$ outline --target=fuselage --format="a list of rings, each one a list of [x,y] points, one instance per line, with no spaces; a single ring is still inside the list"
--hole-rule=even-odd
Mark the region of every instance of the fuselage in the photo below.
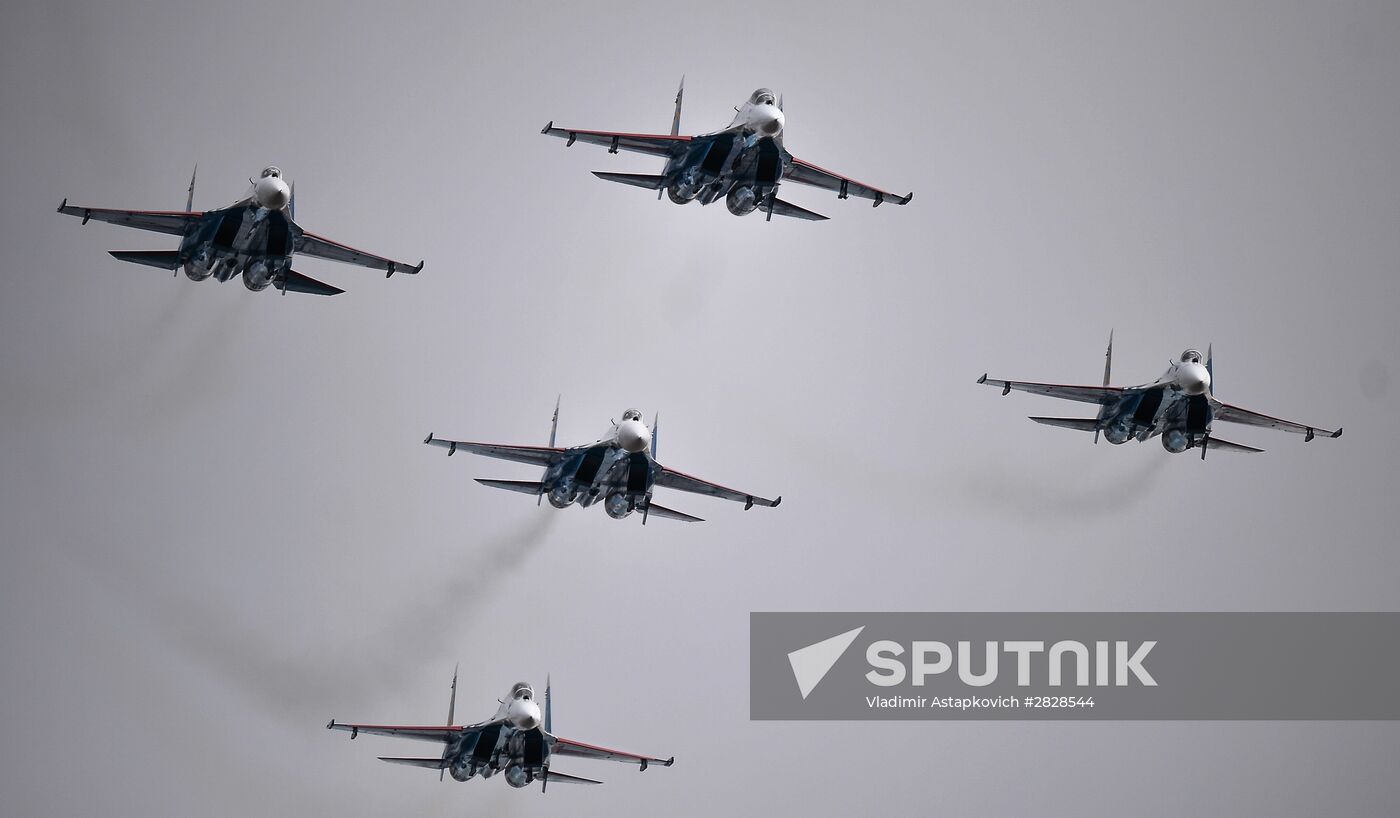
[[[190,279],[200,281],[211,277],[222,282],[241,274],[248,289],[259,292],[290,271],[297,230],[290,213],[291,191],[278,168],[269,166],[253,184],[251,192],[245,199],[228,208],[206,212],[195,228],[183,237],[179,251],[179,262]]]
[[[726,129],[696,137],[678,145],[663,171],[664,185],[672,201],[681,205],[693,200],[709,205],[723,196],[730,211],[736,215],[744,215],[757,209],[781,182],[785,167],[791,160],[781,144],[785,118],[771,91],[759,88],[737,109],[735,118]]]
[[[448,762],[448,770],[455,780],[465,782],[475,776],[489,778],[500,772],[512,787],[524,787],[538,778],[548,761],[554,739],[542,730],[542,716],[531,686],[518,682],[501,704],[491,722],[477,731],[465,731],[462,737],[445,749],[444,757]]]
[[[1127,389],[1117,401],[1104,407],[1099,418],[1099,426],[1109,443],[1120,444],[1132,439],[1143,441],[1161,435],[1164,448],[1173,453],[1185,452],[1210,432],[1213,415],[1210,399],[1211,375],[1199,352],[1189,349],[1153,383]]]
[[[629,409],[615,425],[611,434],[593,444],[572,449],[564,459],[547,469],[542,481],[542,490],[555,508],[565,508],[575,503],[585,508],[601,501],[610,516],[621,520],[650,501],[654,480],[654,461],[651,456],[651,431],[642,420],[639,412]]]

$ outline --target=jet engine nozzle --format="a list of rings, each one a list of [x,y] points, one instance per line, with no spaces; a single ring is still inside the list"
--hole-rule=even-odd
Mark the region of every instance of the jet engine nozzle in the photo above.
[[[1115,423],[1106,427],[1103,431],[1105,439],[1111,444],[1120,445],[1126,442],[1133,437],[1131,429],[1123,425]]]
[[[1171,453],[1178,454],[1183,452],[1192,447],[1192,442],[1189,436],[1185,432],[1180,429],[1169,429],[1162,434],[1162,444],[1164,449]]]
[[[451,765],[450,770],[452,777],[459,782],[466,782],[475,775],[477,771],[474,765],[467,759],[460,759]]]
[[[505,771],[505,778],[508,784],[514,788],[522,788],[531,783],[532,779],[525,767],[517,763],[509,766]]]
[[[635,503],[627,494],[620,492],[614,492],[607,495],[604,502],[605,512],[614,519],[626,519],[634,510]]]
[[[752,212],[757,208],[758,202],[757,194],[752,186],[739,186],[731,190],[727,197],[726,204],[729,210],[733,215],[740,216],[746,215]]]
[[[638,453],[646,451],[650,444],[650,432],[641,420],[623,420],[617,427],[616,444],[629,453]]]
[[[1204,365],[1194,362],[1178,364],[1177,375],[1177,383],[1182,392],[1191,396],[1197,396],[1207,394],[1211,383],[1210,373]]]
[[[531,699],[517,699],[510,702],[507,712],[507,718],[514,727],[521,730],[533,730],[541,724],[541,715],[539,706]]]
[[[276,175],[265,175],[257,180],[254,185],[254,196],[259,206],[272,210],[281,210],[288,206],[290,199],[290,188],[283,179]]]
[[[248,265],[243,272],[243,280],[246,287],[251,291],[257,292],[266,288],[272,281],[275,275],[273,267],[266,262],[259,260]]]
[[[560,509],[565,508],[574,503],[578,497],[579,491],[577,486],[570,482],[557,485],[549,492],[548,497],[549,501],[553,507]]]

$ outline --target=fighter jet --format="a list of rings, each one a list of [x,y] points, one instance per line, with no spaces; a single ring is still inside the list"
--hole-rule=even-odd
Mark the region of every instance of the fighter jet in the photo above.
[[[1303,434],[1308,442],[1318,435],[1339,438],[1343,429],[1334,431],[1264,415],[1219,401],[1212,393],[1213,355],[1210,347],[1204,359],[1196,349],[1186,349],[1158,380],[1138,387],[1109,387],[1113,341],[1110,333],[1102,386],[1078,386],[991,379],[984,373],[977,383],[1001,387],[1003,395],[1015,390],[1099,405],[1096,418],[1029,417],[1036,423],[1093,432],[1096,444],[1101,433],[1110,443],[1121,444],[1133,438],[1141,442],[1160,435],[1163,447],[1173,454],[1199,447],[1203,460],[1208,450],[1260,453],[1264,450],[1218,438],[1212,434],[1212,422],[1216,420]]]
[[[556,755],[615,761],[639,765],[644,772],[654,762],[670,768],[675,757],[665,759],[619,751],[558,737],[552,734],[551,693],[547,683],[542,714],[531,686],[523,682],[514,685],[491,719],[476,724],[461,726],[453,725],[457,679],[454,672],[447,724],[443,726],[412,726],[328,723],[327,729],[349,731],[353,740],[361,733],[401,737],[440,743],[443,751],[437,757],[379,757],[382,761],[440,771],[440,781],[449,772],[455,781],[466,782],[476,775],[486,780],[501,771],[511,788],[524,788],[539,779],[543,793],[549,783],[599,784],[603,782],[552,770],[552,757]]]
[[[295,188],[284,181],[281,169],[271,165],[264,169],[245,198],[226,208],[201,212],[192,210],[195,174],[191,179],[184,211],[147,211],[94,208],[69,205],[65,198],[57,212],[80,217],[84,226],[91,219],[182,237],[179,249],[150,251],[109,251],[119,260],[175,271],[182,269],[190,280],[202,281],[211,277],[223,283],[240,274],[247,289],[258,292],[271,285],[279,290],[321,295],[335,295],[344,291],[291,270],[293,253],[297,253],[386,271],[386,278],[396,272],[416,274],[423,268],[422,260],[417,266],[364,252],[303,230],[295,221]]]
[[[657,418],[649,430],[638,410],[629,409],[613,425],[610,434],[592,444],[566,448],[555,446],[559,411],[556,403],[548,446],[511,445],[445,440],[429,434],[424,443],[447,449],[449,457],[459,450],[543,467],[545,471],[540,481],[477,479],[483,485],[537,496],[537,505],[545,496],[555,508],[563,509],[575,503],[585,508],[601,501],[609,517],[622,520],[640,509],[644,525],[650,514],[687,522],[699,522],[703,519],[653,503],[653,489],[659,486],[741,502],[747,511],[755,505],[777,507],[783,498],[771,500],[714,484],[662,466],[656,460]]]
[[[824,169],[793,156],[783,146],[784,118],[782,98],[765,88],[757,89],[736,111],[735,119],[724,129],[700,136],[679,135],[684,79],[675,100],[675,111],[670,134],[648,134],[557,128],[551,120],[541,133],[566,138],[569,147],[578,141],[607,147],[612,155],[625,150],[663,157],[667,162],[661,174],[594,172],[601,179],[658,191],[658,200],[663,189],[676,205],[698,200],[705,206],[723,197],[731,214],[743,216],[761,208],[770,220],[774,214],[810,220],[824,220],[828,218],[777,198],[779,184],[788,180],[836,191],[840,200],[853,196],[872,200],[876,207],[887,200],[904,206],[914,194],[899,196]]]

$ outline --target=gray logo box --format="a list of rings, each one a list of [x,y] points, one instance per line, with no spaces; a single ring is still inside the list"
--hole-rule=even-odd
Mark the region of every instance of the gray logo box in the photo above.
[[[1400,613],[1066,612],[822,613],[754,612],[750,624],[750,718],[756,720],[1062,719],[1129,720],[1392,720],[1400,718]],[[1051,649],[1055,649],[1061,684],[1052,686]],[[989,678],[987,645],[997,657],[995,678]],[[974,684],[961,677],[964,670],[974,675]]]

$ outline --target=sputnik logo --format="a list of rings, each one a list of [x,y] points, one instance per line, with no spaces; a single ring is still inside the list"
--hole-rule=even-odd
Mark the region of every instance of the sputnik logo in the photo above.
[[[857,628],[788,653],[788,658],[802,697],[805,700],[813,689],[819,684],[865,627]]]

